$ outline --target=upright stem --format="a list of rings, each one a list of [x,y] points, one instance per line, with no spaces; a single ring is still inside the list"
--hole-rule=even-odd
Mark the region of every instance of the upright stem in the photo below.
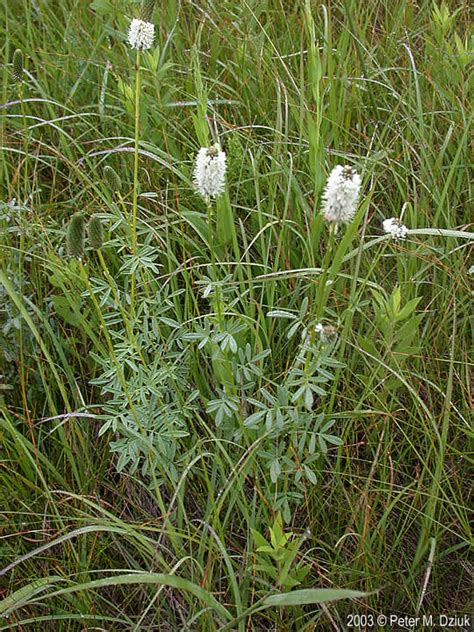
[[[309,347],[310,348],[306,354],[305,365],[304,369],[306,374],[308,373],[312,355],[311,349],[313,345],[316,332],[315,331],[315,325],[319,322],[323,315],[330,292],[330,288],[327,287],[327,282],[331,258],[334,245],[336,228],[334,224],[330,224],[330,229],[328,246],[322,263],[322,268],[320,280],[320,290],[316,307],[314,311],[313,321],[311,325]]]
[[[224,315],[225,308],[221,288],[218,283],[218,279],[216,259],[214,245],[214,236],[212,222],[212,203],[208,199],[207,204],[208,238],[214,279],[216,281],[215,292],[215,299],[211,302],[216,314],[217,323],[220,331],[224,332],[225,328]],[[225,392],[230,395],[235,393],[235,385],[231,370],[229,373],[229,361],[227,349],[221,350],[217,344],[213,343],[217,351],[217,358],[221,357],[224,366],[222,380]]]
[[[207,200],[207,210],[208,232],[208,236],[209,246],[211,257],[211,261],[214,273],[216,271],[216,265],[214,245],[214,236],[212,228],[212,204],[210,200]]]
[[[28,179],[29,132],[27,123],[24,100],[24,87],[22,81],[19,85],[18,89],[24,134],[24,146],[23,193],[21,193],[21,179],[19,176],[18,197],[20,239],[18,261],[18,275],[20,292],[23,293],[24,265],[25,239],[25,233],[26,227],[24,215],[27,211],[28,195],[29,186]],[[37,447],[33,429],[33,425],[29,415],[29,409],[27,401],[26,386],[26,382],[23,341],[23,324],[21,323],[18,333],[19,341],[19,366],[21,390],[25,409],[28,421],[31,438],[37,461],[38,461]]]
[[[327,283],[334,244],[335,243],[336,225],[332,222],[329,227],[329,239],[327,249],[322,264],[322,270],[320,286],[321,286],[321,291],[318,298],[318,303],[315,312],[315,319],[318,320],[323,316],[330,290],[330,286],[328,289]]]
[[[140,101],[140,86],[141,82],[140,69],[140,49],[136,51],[135,79],[135,121],[134,156],[133,202],[132,203],[132,225],[131,229],[132,235],[132,255],[135,257],[137,253],[137,212],[138,190],[138,176],[139,146]],[[131,313],[134,314],[134,307],[136,283],[136,273],[134,269],[132,273],[131,288]]]
[[[25,135],[25,151],[24,170],[23,177],[24,185],[23,202],[26,202],[28,198],[28,188],[29,190],[28,181],[28,163],[29,141],[29,133],[26,115],[24,99],[24,92],[23,81],[19,88],[20,105]]]
[[[116,355],[112,339],[109,332],[100,306],[91,286],[87,272],[81,260],[79,266],[80,275],[88,291],[90,297],[95,309],[101,325],[101,330],[105,337],[109,350],[110,356],[117,370],[117,375],[128,403],[131,412],[138,429],[141,434],[145,436],[146,432],[137,413],[132,399],[127,388],[127,384],[122,365],[119,361]]]

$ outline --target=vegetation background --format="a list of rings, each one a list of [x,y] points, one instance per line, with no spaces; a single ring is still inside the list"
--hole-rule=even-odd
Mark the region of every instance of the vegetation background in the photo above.
[[[470,513],[469,332],[472,198],[469,148],[472,51],[468,2],[391,1],[161,0],[154,11],[155,47],[136,56],[125,41],[130,20],[139,14],[141,4],[127,0],[3,0],[2,17],[0,222],[2,227],[0,286],[1,408],[1,630],[343,630],[351,615],[468,613],[472,581]],[[319,208],[328,173],[337,164],[352,164],[364,178],[357,219],[331,239]],[[192,170],[196,151],[218,139],[228,156],[227,191],[210,209],[192,188]],[[104,230],[104,245],[79,259],[67,255],[64,234],[75,212],[98,215]],[[390,240],[381,229],[383,219],[401,216],[411,232],[405,241]],[[314,328],[319,321],[336,329],[328,342],[314,340]],[[15,79],[11,60],[17,48],[23,51],[23,67]],[[362,630],[371,619],[355,621]]]

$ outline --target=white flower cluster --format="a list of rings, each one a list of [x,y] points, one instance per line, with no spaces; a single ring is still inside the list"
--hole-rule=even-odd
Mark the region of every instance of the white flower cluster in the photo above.
[[[337,330],[335,326],[331,325],[327,325],[325,326],[321,323],[317,323],[314,328],[315,333],[319,334],[320,339],[322,343],[327,344],[336,340],[337,334]]]
[[[393,239],[402,240],[406,238],[408,230],[406,226],[397,218],[390,218],[383,221],[383,229],[386,234],[390,234]]]
[[[332,171],[329,176],[323,196],[323,211],[324,217],[327,221],[335,223],[347,223],[351,221],[356,213],[358,200],[361,184],[361,176],[350,166],[344,166],[338,165]]]
[[[221,150],[220,145],[216,144],[209,148],[201,148],[197,154],[194,172],[194,183],[197,190],[206,200],[214,198],[223,192],[225,185],[226,163],[226,154]]]
[[[132,49],[143,50],[149,49],[153,46],[155,31],[155,27],[153,23],[134,18],[131,22],[128,35],[128,41]]]

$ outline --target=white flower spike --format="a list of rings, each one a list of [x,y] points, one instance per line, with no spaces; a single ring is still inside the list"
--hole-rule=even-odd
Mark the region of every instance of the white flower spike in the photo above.
[[[153,46],[155,31],[155,27],[153,23],[134,18],[130,25],[128,36],[128,41],[132,49],[143,50],[149,49]]]
[[[402,240],[406,238],[408,230],[406,226],[402,224],[401,220],[397,218],[390,218],[383,221],[383,229],[385,233],[391,235],[391,237],[397,240]]]
[[[325,220],[336,224],[343,223],[349,223],[355,216],[361,184],[361,176],[350,166],[344,166],[338,165],[330,173],[323,196],[323,213]]]
[[[222,193],[225,187],[226,161],[226,154],[221,150],[220,145],[216,144],[209,148],[201,148],[197,154],[193,178],[196,189],[207,201],[216,197]]]

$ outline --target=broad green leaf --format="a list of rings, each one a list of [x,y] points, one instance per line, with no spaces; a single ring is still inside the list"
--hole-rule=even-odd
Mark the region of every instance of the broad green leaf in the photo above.
[[[254,540],[254,544],[258,547],[261,547],[270,546],[269,542],[256,530],[252,528],[250,530],[252,534]]]
[[[303,589],[287,593],[271,595],[264,600],[263,605],[265,607],[302,606],[301,605],[324,603],[345,599],[353,599],[365,597],[371,594],[364,592],[346,589]]]
[[[107,588],[122,585],[154,584],[173,587],[183,591],[192,593],[206,605],[213,609],[224,619],[231,620],[231,615],[228,610],[217,601],[213,595],[198,585],[178,576],[167,574],[157,573],[140,572],[118,575],[113,575],[100,579],[78,584],[62,589],[53,592],[31,601],[35,603],[53,597],[66,595],[81,591],[94,590],[100,588]]]
[[[44,591],[55,583],[66,581],[61,576],[50,576],[49,577],[41,578],[34,581],[8,595],[4,599],[0,601],[0,613],[4,616],[13,611],[28,603],[31,598]]]

